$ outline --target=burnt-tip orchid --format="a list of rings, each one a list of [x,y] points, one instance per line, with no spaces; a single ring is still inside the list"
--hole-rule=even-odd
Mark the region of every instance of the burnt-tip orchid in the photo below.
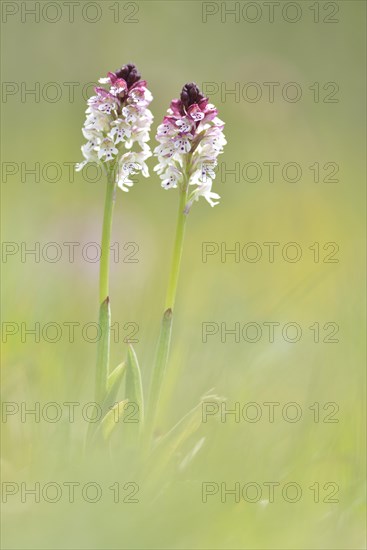
[[[217,157],[221,153],[226,142],[223,132],[224,124],[217,116],[217,110],[201,92],[195,83],[188,83],[183,87],[179,99],[173,100],[162,123],[158,128],[156,137],[159,143],[154,152],[158,160],[155,170],[162,180],[161,186],[166,189],[179,188],[179,205],[173,253],[165,306],[152,376],[148,405],[149,433],[153,433],[163,379],[167,364],[170,346],[173,314],[179,276],[187,215],[193,203],[202,195],[212,207],[218,204],[219,195],[212,191],[212,184],[215,177],[215,169],[217,165]]]
[[[148,145],[150,128],[154,117],[148,107],[152,100],[152,96],[134,64],[128,64],[115,72],[109,72],[106,78],[99,79],[99,83],[106,86],[98,86],[94,89],[96,94],[88,100],[87,114],[83,129],[83,135],[88,140],[86,144],[82,146],[82,152],[85,160],[76,166],[77,171],[82,170],[85,165],[90,162],[101,164],[105,166],[109,172],[114,171],[117,185],[123,190],[127,192],[134,182],[128,176],[140,172],[147,178],[149,174],[145,161],[152,155]]]
[[[102,229],[99,286],[99,321],[101,336],[98,342],[96,377],[96,401],[104,404],[110,389],[110,374],[114,380],[117,373],[123,372],[121,365],[111,374],[109,367],[111,319],[109,283],[110,258],[113,212],[116,199],[116,187],[128,192],[133,183],[131,176],[141,172],[144,177],[150,176],[145,162],[152,154],[148,145],[150,128],[154,117],[148,108],[153,98],[145,83],[134,64],[127,64],[115,72],[109,72],[106,78],[101,78],[93,96],[89,99],[83,133],[88,142],[81,147],[85,161],[76,165],[76,170],[80,172],[87,163],[96,163],[101,166],[107,177],[106,193]]]
[[[173,100],[162,123],[158,128],[156,139],[160,144],[154,151],[159,161],[154,170],[158,172],[162,181],[162,187],[167,189],[186,186],[196,186],[187,194],[186,213],[191,207],[193,202],[202,196],[213,206],[217,204],[220,197],[217,193],[212,192],[212,184],[215,177],[215,169],[217,165],[217,157],[223,150],[226,140],[223,133],[224,123],[217,116],[217,110],[201,92],[195,83],[188,83],[183,88],[179,99]]]

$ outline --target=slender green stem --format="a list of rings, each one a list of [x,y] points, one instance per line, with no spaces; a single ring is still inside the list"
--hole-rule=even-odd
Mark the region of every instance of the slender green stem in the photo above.
[[[95,392],[96,402],[102,406],[106,396],[107,390],[107,381],[109,373],[110,338],[110,333],[111,317],[109,299],[108,298],[100,305],[99,317],[100,337],[98,342],[97,353],[96,378]]]
[[[105,202],[103,223],[102,236],[100,270],[100,279],[99,294],[100,304],[102,304],[109,295],[109,279],[110,257],[110,248],[112,225],[113,214],[116,190],[116,186],[113,171],[111,171],[112,176],[108,176]]]
[[[168,360],[171,340],[173,313],[180,269],[185,231],[186,219],[185,207],[187,202],[188,188],[187,176],[183,186],[180,190],[180,196],[175,240],[170,275],[165,304],[165,310],[163,316],[152,375],[148,405],[147,426],[147,439],[149,444],[151,440],[155,424],[161,390]]]
[[[108,176],[107,183],[102,234],[100,269],[100,279],[99,298],[100,302],[99,321],[101,334],[98,343],[97,356],[95,393],[97,402],[102,403],[105,397],[107,389],[107,380],[109,372],[110,324],[111,326],[111,320],[109,294],[110,247],[113,213],[116,189],[116,185],[113,171]]]
[[[174,248],[169,282],[167,290],[165,306],[165,310],[170,309],[173,311],[177,289],[182,254],[185,229],[187,216],[184,212],[187,200],[187,184],[180,192],[180,197],[178,215]]]

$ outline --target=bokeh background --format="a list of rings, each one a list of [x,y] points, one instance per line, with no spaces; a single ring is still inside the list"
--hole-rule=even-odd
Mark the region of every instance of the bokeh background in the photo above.
[[[295,2],[302,12],[298,22],[290,23],[296,14],[281,1],[270,23],[266,2],[231,2],[155,1],[86,3],[77,1],[73,23],[63,2],[58,3],[62,16],[51,2],[40,2],[40,21],[25,13],[22,4],[34,9],[34,2],[2,2],[2,233],[4,243],[13,242],[15,254],[3,257],[2,322],[18,327],[17,334],[3,336],[2,401],[31,408],[34,404],[80,402],[75,422],[37,422],[29,414],[23,423],[19,413],[2,417],[2,481],[18,483],[19,492],[2,504],[2,548],[41,548],[330,549],[365,548],[364,504],[365,486],[364,343],[364,247],[365,57],[365,2]],[[136,457],[126,443],[124,424],[115,429],[112,444],[98,450],[83,451],[87,424],[80,414],[82,405],[92,401],[96,345],[82,339],[81,327],[98,319],[98,264],[86,261],[79,252],[85,243],[100,241],[105,182],[69,172],[68,163],[79,162],[85,106],[82,87],[131,60],[137,64],[153,93],[154,131],[169,104],[188,80],[213,88],[212,100],[226,124],[227,144],[214,187],[223,199],[213,210],[203,199],[195,205],[189,216],[174,324],[172,348],[158,429],[164,434],[209,391],[225,397],[228,409],[255,401],[263,414],[256,423],[230,417],[209,418],[176,450],[168,464],[155,456],[141,474]],[[162,311],[174,234],[178,193],[161,189],[150,158],[151,178],[139,180],[129,194],[118,193],[112,239],[120,244],[120,261],[111,263],[111,300],[113,321],[120,326],[120,339],[112,347],[112,367],[126,356],[125,323],[138,323],[137,349],[147,390]],[[22,503],[20,485],[37,483],[96,482],[104,489],[102,499],[94,505],[77,496],[73,504],[65,496],[54,504],[28,495]],[[257,321],[264,330],[259,341],[251,343],[218,333],[202,341],[204,322],[231,327]],[[207,241],[232,249],[256,241],[264,254],[256,263],[218,253],[202,261],[202,246]],[[65,328],[57,343],[22,336],[21,324],[30,329],[38,322],[41,327],[52,321]],[[231,496],[221,499],[221,484],[228,488],[253,482],[262,486],[258,503]],[[20,255],[21,247],[42,247],[53,241],[64,251],[57,263]],[[138,482],[139,503],[114,503],[110,485]],[[263,96],[256,102],[220,90],[242,89],[251,81],[259,85]],[[288,343],[279,330],[291,321],[303,328],[300,342]],[[299,243],[303,257],[295,263],[284,260],[280,250],[288,242]],[[282,418],[282,406],[293,401],[302,409],[302,419],[292,423]],[[297,162],[303,171],[299,182],[286,181],[280,169],[289,162]],[[299,502],[287,502],[280,491],[289,482],[298,483],[303,492]],[[286,101],[280,91],[289,82],[297,82],[303,93],[298,102]],[[252,161],[263,169],[258,182],[244,176],[241,169]],[[124,243],[138,243],[137,263],[124,263]],[[337,342],[325,344],[325,322],[338,324]],[[280,322],[273,344],[269,342],[263,322]],[[202,502],[202,483],[212,482],[219,492]],[[267,502],[266,482],[280,483],[273,502]],[[336,262],[324,263],[330,241],[337,244]],[[69,343],[65,322],[79,322],[74,341]],[[81,243],[71,263],[63,243]],[[269,422],[266,402],[279,402],[274,422]],[[281,163],[271,183],[264,162]],[[272,263],[263,243],[280,242]],[[322,181],[331,170],[324,163],[337,163],[335,182]],[[266,82],[278,82],[273,103],[268,99]],[[333,102],[324,102],[335,87],[322,88],[331,81],[339,87]],[[315,344],[310,325],[320,323],[320,342]],[[321,260],[316,263],[310,246],[319,242]],[[319,402],[321,420],[316,423],[310,406]],[[40,163],[40,178],[23,173]],[[316,183],[310,165],[320,164],[320,181]],[[241,170],[238,179],[222,170],[235,168],[237,162]],[[337,484],[337,502],[324,502]],[[20,93],[40,85],[39,97]],[[319,482],[320,503],[309,487]],[[52,168],[42,174],[48,163],[58,163],[60,174]],[[225,9],[240,9],[238,22]],[[323,422],[336,406],[335,422]],[[73,97],[69,98],[67,83],[76,83]],[[319,83],[320,99],[315,101],[315,82]],[[53,90],[60,89],[62,95],[52,102]],[[213,12],[204,23],[203,11]]]

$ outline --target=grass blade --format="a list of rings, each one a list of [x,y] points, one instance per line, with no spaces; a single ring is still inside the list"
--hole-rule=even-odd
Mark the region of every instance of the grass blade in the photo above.
[[[103,404],[103,410],[107,410],[116,400],[116,396],[120,385],[123,378],[126,372],[126,366],[127,368],[126,362],[122,362],[110,373],[107,379],[107,383],[106,394]]]
[[[223,398],[213,395],[205,395],[197,405],[192,409],[157,442],[152,454],[152,463],[155,464],[155,474],[160,475],[164,469],[168,466],[169,462],[176,456],[183,445],[198,431],[202,424],[203,412],[203,407],[204,403],[219,404],[223,401]]]
[[[100,429],[102,433],[104,440],[107,440],[111,435],[113,431],[119,423],[124,414],[125,410],[128,401],[127,399],[117,403],[112,407],[110,409],[104,417],[100,425]]]
[[[126,376],[126,386],[125,391],[128,401],[137,405],[139,412],[139,428],[141,431],[144,421],[144,398],[142,386],[141,373],[137,357],[135,352],[131,344],[129,343]]]

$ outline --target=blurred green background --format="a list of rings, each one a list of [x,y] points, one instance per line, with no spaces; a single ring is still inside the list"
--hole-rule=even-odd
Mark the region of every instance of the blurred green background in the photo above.
[[[137,457],[125,445],[125,426],[117,427],[110,447],[83,454],[87,424],[78,413],[75,423],[22,421],[19,413],[2,419],[3,483],[96,482],[104,489],[100,502],[93,504],[78,498],[70,504],[64,496],[58,503],[21,501],[21,491],[2,504],[2,548],[23,549],[49,548],[322,549],[365,548],[364,509],[365,482],[364,347],[364,228],[365,78],[365,2],[296,2],[302,13],[298,22],[289,23],[295,12],[282,1],[270,23],[266,3],[228,2],[163,1],[75,3],[74,22],[69,22],[68,8],[60,1],[61,17],[51,2],[41,2],[40,21],[25,15],[20,2],[2,2],[2,132],[2,241],[30,247],[56,241],[63,249],[62,259],[54,263],[15,253],[3,263],[2,322],[33,324],[76,322],[82,326],[98,318],[98,265],[82,259],[81,245],[100,241],[105,181],[89,182],[79,173],[70,178],[66,164],[80,161],[85,104],[81,88],[129,61],[136,63],[153,94],[154,133],[170,102],[186,82],[209,83],[220,90],[210,96],[226,126],[227,147],[219,160],[229,170],[255,161],[263,169],[259,182],[224,174],[222,165],[212,189],[223,197],[214,210],[202,199],[189,216],[175,315],[172,348],[159,422],[161,433],[165,433],[210,390],[227,399],[228,409],[254,401],[261,407],[262,418],[256,423],[228,418],[208,418],[177,452],[167,467],[154,458],[143,475],[136,470]],[[111,264],[111,300],[113,321],[120,325],[121,337],[112,347],[112,367],[126,356],[124,323],[139,324],[136,348],[141,363],[144,388],[148,385],[165,294],[176,219],[178,192],[162,190],[150,159],[151,178],[139,180],[129,194],[118,193],[112,239],[120,243],[121,261]],[[56,344],[9,334],[3,344],[2,398],[5,403],[84,403],[92,402],[96,345],[85,341],[78,327],[74,342],[69,343],[66,328]],[[264,328],[260,341],[251,343],[228,336],[223,343],[219,332],[202,342],[202,323],[233,324],[255,322]],[[255,241],[262,249],[263,257],[256,263],[217,254],[202,262],[202,245],[209,241],[229,248]],[[231,497],[221,503],[221,482],[228,487],[258,482],[264,492],[257,503]],[[110,485],[139,482],[139,503],[114,503]],[[28,169],[57,162],[63,171],[54,184],[52,167],[46,178],[22,177],[21,162]],[[258,83],[263,95],[258,102],[219,92],[243,87],[250,82]],[[286,343],[279,330],[290,321],[302,327],[302,337],[298,343]],[[283,260],[281,248],[291,241],[302,247],[302,258],[296,264]],[[304,413],[298,422],[285,421],[280,411],[288,402],[296,402]],[[299,163],[303,174],[298,182],[285,181],[280,169],[289,162]],[[288,82],[296,82],[303,92],[299,102],[286,101],[280,91]],[[299,483],[303,498],[291,504],[280,493],[288,482]],[[138,263],[125,263],[123,245],[131,241],[139,244]],[[338,343],[323,343],[327,322],[339,325]],[[328,242],[338,243],[337,263],[324,263]],[[269,343],[263,322],[280,322],[274,343]],[[327,162],[338,164],[337,182],[324,182]],[[336,423],[325,422],[325,403],[337,403]],[[215,483],[219,492],[202,502],[202,483]],[[69,262],[64,242],[79,242],[75,262]],[[273,503],[267,503],[266,482],[280,483]],[[279,162],[274,182],[269,182],[264,162]],[[268,262],[266,242],[279,242],[274,262]],[[265,402],[280,402],[273,422],[269,422]],[[334,88],[322,88],[329,82],[337,83],[336,103],[323,101]],[[337,503],[323,502],[332,489],[326,483],[338,485]],[[273,103],[268,100],[266,82],[278,82]],[[40,97],[21,94],[22,87],[31,88],[40,83]],[[310,326],[320,322],[321,341],[315,344]],[[321,261],[315,263],[310,246],[320,242]],[[53,92],[50,82],[63,91],[57,102],[48,101]],[[320,162],[320,183],[315,182],[310,166]],[[320,503],[315,501],[310,485],[320,483]],[[316,423],[310,405],[320,403],[320,421]],[[66,83],[79,83],[71,101]],[[315,101],[313,84],[319,82],[321,100]],[[241,9],[237,16],[226,14],[226,9]],[[203,23],[203,10],[212,13]]]

